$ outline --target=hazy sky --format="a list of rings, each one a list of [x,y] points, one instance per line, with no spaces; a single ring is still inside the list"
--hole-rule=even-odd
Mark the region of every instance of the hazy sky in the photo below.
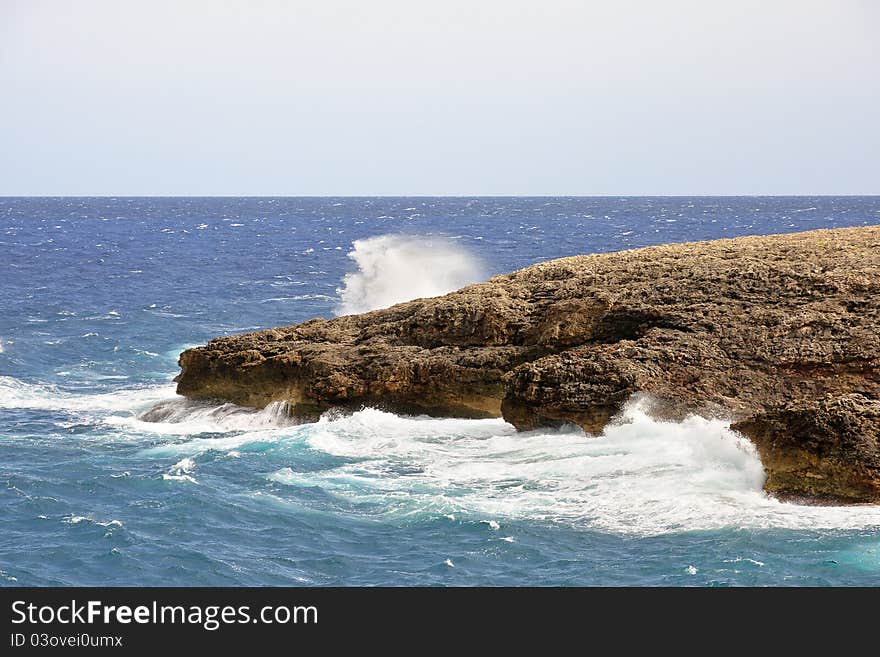
[[[0,195],[367,195],[880,194],[880,0],[666,0],[660,1],[460,0],[289,0],[176,0],[0,0]]]

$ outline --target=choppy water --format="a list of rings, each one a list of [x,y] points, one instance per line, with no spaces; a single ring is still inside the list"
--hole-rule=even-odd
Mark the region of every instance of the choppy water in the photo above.
[[[179,350],[215,336],[296,322],[430,294],[549,258],[677,241],[880,223],[880,198],[780,198],[219,199],[0,199],[0,585],[401,584],[499,585],[596,584],[880,584],[880,507],[804,507],[779,503],[761,494],[762,469],[752,447],[721,422],[695,418],[679,424],[655,422],[635,403],[599,439],[571,430],[517,433],[502,421],[399,417],[371,409],[295,427],[280,411],[194,404],[175,397],[173,383]],[[145,422],[137,416],[159,402],[167,402],[163,422]]]

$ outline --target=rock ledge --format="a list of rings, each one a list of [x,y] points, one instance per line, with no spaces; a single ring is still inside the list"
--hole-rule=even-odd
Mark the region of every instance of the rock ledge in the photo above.
[[[436,298],[416,300],[372,312],[217,339],[181,354],[178,393],[194,399],[217,399],[257,407],[284,400],[296,417],[309,421],[330,408],[354,409],[367,405],[398,412],[463,417],[503,417],[521,430],[571,422],[598,434],[634,392],[647,393],[656,401],[656,414],[672,419],[695,413],[726,417],[756,444],[768,474],[766,490],[781,497],[816,501],[879,502],[880,492],[880,227],[873,226],[661,246],[548,261]]]

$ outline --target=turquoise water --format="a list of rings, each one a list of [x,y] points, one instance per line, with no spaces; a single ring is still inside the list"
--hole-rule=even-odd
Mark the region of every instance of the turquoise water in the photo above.
[[[435,292],[554,257],[678,241],[880,223],[880,197],[770,198],[442,198],[0,199],[0,585],[871,585],[880,583],[880,508],[804,507],[776,502],[761,494],[763,472],[752,447],[722,422],[693,418],[679,424],[655,422],[635,403],[599,438],[568,429],[518,434],[502,421],[401,417],[371,409],[297,426],[277,412],[194,404],[175,397],[172,381],[179,351],[218,335],[282,325]],[[164,422],[145,422],[137,416],[160,402],[167,403]]]

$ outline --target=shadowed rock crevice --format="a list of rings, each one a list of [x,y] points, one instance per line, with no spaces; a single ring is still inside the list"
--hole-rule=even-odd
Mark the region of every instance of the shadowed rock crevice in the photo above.
[[[820,450],[834,434],[803,419],[805,403],[820,417],[842,417],[840,407],[818,402],[858,394],[863,401],[846,406],[852,417],[871,411],[880,391],[880,228],[874,226],[652,247],[616,253],[571,257],[542,263],[436,298],[415,300],[378,311],[217,339],[181,354],[178,393],[194,399],[218,399],[256,408],[281,400],[301,419],[313,419],[330,408],[354,409],[367,405],[398,412],[479,418],[502,416],[522,430],[571,422],[597,434],[633,393],[650,393],[659,416],[678,419],[694,412],[730,418],[757,442],[768,471],[767,489],[782,496],[873,502],[872,422],[847,424],[847,435],[868,437],[862,449]],[[777,468],[775,458],[798,450],[828,467]],[[768,436],[784,433],[801,438],[794,444],[772,442]]]

